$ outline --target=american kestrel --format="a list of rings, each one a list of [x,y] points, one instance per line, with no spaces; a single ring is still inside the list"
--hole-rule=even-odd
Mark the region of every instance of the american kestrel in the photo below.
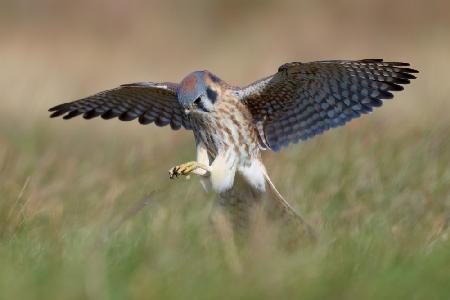
[[[382,105],[382,100],[393,98],[391,91],[403,90],[402,85],[410,83],[418,71],[410,68],[408,63],[394,62],[384,62],[381,58],[360,60],[335,60],[304,63],[295,62],[282,65],[275,74],[262,79],[242,88],[230,85],[209,71],[195,71],[184,78],[179,84],[146,82],[127,84],[75,101],[58,105],[50,109],[51,117],[63,116],[65,120],[81,115],[87,120],[99,116],[105,119],[118,118],[123,121],[137,120],[144,125],[154,122],[157,126],[169,126],[175,130],[182,128],[193,131],[196,144],[197,159],[174,167],[169,171],[170,178],[191,174],[198,175],[204,188],[218,194],[218,204],[229,212],[233,226],[238,227],[246,226],[253,206],[266,199],[284,215],[298,216],[294,210],[275,188],[261,159],[261,150],[277,151],[281,148],[313,137],[363,115]]]

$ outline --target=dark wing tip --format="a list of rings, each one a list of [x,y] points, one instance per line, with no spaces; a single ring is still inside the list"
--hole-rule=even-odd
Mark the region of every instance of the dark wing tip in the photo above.
[[[403,68],[410,66],[410,63],[397,61],[385,61],[382,59],[377,58],[375,59],[362,59],[357,61],[357,62],[368,63],[383,63],[390,66],[397,67],[401,67],[402,72],[411,73],[419,73],[419,71],[415,69],[411,68]]]
[[[134,111],[129,110],[131,111],[126,111],[119,115],[119,120],[124,121],[131,121],[137,118],[142,114]]]
[[[61,111],[54,111],[52,112],[54,113],[50,114],[50,118],[55,118],[60,116],[66,113],[66,111],[59,110]]]
[[[83,114],[83,118],[87,120],[97,117],[102,114],[100,113],[102,112],[97,111],[94,109],[88,111]]]
[[[70,103],[62,103],[64,104],[60,104],[52,107],[47,110],[50,112],[52,112],[60,110],[66,107],[68,107],[66,106]]]
[[[419,71],[415,69],[409,68],[401,68],[402,72],[411,73],[419,73]],[[412,74],[411,76],[413,76]]]
[[[410,63],[398,62],[386,62],[389,66],[400,67],[399,69],[398,67],[399,73],[401,73],[405,76],[410,79],[414,79],[417,78],[413,75],[410,74],[413,73],[418,73],[420,72],[416,69],[410,68],[406,68],[410,66]]]
[[[75,109],[75,110],[70,111],[69,113],[64,116],[63,117],[64,120],[67,120],[73,118],[82,114],[84,112],[79,111]]]
[[[60,116],[63,115],[71,110],[70,105],[69,103],[64,103],[59,105],[49,108],[51,109],[48,109],[49,112],[53,112],[50,114],[50,118],[55,118]]]

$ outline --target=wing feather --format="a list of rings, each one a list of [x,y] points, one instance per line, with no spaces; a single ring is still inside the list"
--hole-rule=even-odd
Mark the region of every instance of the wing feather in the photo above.
[[[100,116],[104,119],[118,118],[122,121],[130,121],[138,119],[139,123],[146,125],[152,123],[158,126],[165,126],[170,124],[171,128],[175,130],[182,128],[191,129],[190,121],[184,111],[182,107],[178,102],[176,96],[177,84],[171,83],[162,83],[143,82],[139,83],[126,84],[114,89],[103,91],[94,95],[75,101],[58,105],[49,109],[52,118],[61,116],[65,119],[70,119],[75,117],[81,115],[86,119],[92,119]]]
[[[344,125],[350,120],[371,112],[374,108],[382,106],[382,100],[394,98],[392,92],[403,90],[403,85],[409,84],[411,80],[416,78],[413,74],[419,72],[409,67],[409,63],[397,62],[385,62],[381,59],[367,59],[358,61],[344,60],[322,61],[306,63],[295,62],[282,65],[276,74],[260,80],[242,89],[235,90],[237,97],[247,105],[253,116],[255,123],[262,123],[264,135],[268,146],[275,151],[292,143],[311,138],[322,133],[328,129]]]

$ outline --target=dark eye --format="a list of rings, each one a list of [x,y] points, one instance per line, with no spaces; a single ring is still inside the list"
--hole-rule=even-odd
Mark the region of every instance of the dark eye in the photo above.
[[[206,110],[204,106],[202,100],[201,102],[201,97],[198,98],[193,102],[197,108],[198,109],[203,111],[207,111]]]

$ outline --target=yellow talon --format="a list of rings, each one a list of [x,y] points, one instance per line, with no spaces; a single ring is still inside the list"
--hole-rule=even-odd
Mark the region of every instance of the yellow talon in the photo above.
[[[203,170],[203,165],[195,161],[191,161],[174,167],[169,170],[169,175],[170,179],[173,179],[181,175],[188,175],[193,171],[198,168],[202,168]]]

